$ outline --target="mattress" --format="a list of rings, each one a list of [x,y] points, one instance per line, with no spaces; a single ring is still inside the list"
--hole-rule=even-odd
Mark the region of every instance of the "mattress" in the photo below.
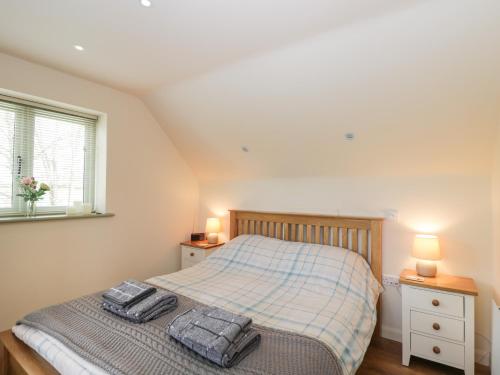
[[[265,326],[295,332],[321,340],[336,354],[344,374],[354,373],[362,362],[376,323],[376,304],[381,288],[364,259],[353,251],[327,246],[283,241],[255,235],[242,235],[229,242],[215,252],[205,261],[183,271],[151,278],[147,282],[173,291],[203,303],[223,308],[252,318],[255,323]],[[37,352],[63,374],[103,374],[102,370],[84,360],[53,338],[39,331],[20,325],[13,328],[14,333]]]

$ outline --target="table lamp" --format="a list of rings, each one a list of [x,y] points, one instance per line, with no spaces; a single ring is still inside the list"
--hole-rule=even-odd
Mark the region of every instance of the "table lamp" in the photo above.
[[[220,222],[219,218],[208,218],[207,220],[206,227],[206,231],[208,235],[207,238],[209,244],[214,244],[218,243],[218,233],[220,230]]]
[[[441,259],[439,241],[437,236],[431,235],[417,234],[414,240],[412,254],[413,257],[418,258],[416,269],[418,275],[426,277],[436,277],[437,267],[435,261]]]

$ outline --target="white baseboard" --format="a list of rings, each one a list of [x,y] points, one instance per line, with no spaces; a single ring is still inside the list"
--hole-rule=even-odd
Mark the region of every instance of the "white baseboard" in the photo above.
[[[490,366],[490,351],[476,348],[475,351],[475,362],[485,366]]]
[[[381,336],[384,338],[399,342],[402,342],[402,333],[401,329],[396,328],[382,325],[381,330]]]
[[[402,333],[401,329],[393,327],[383,325],[381,328],[381,336],[384,338],[399,342],[402,342]],[[476,362],[485,366],[490,366],[490,352],[487,350],[475,348],[475,362]]]

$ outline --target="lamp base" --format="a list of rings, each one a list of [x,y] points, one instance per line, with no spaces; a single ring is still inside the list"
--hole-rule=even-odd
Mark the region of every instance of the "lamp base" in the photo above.
[[[435,262],[431,261],[419,260],[416,265],[416,269],[417,273],[419,276],[428,277],[435,277],[437,272],[437,266]]]
[[[217,244],[218,242],[218,234],[216,233],[209,233],[207,237],[207,239],[209,244]]]

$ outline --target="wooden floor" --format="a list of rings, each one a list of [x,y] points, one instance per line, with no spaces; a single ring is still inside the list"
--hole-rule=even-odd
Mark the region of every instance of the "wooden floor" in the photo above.
[[[423,374],[427,375],[448,374],[465,374],[462,370],[455,369],[447,366],[436,364],[430,361],[413,357],[411,358],[410,367],[401,366],[401,344],[391,340],[380,338],[371,343],[363,362],[356,375],[410,375]],[[490,374],[489,368],[476,364],[476,375],[483,375]]]

